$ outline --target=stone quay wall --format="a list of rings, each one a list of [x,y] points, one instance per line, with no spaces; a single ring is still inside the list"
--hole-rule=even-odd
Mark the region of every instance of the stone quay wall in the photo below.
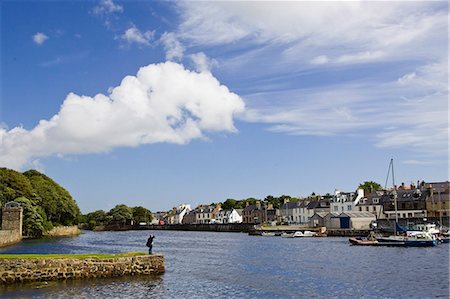
[[[59,226],[55,227],[49,231],[48,231],[46,235],[52,237],[70,236],[79,235],[81,232],[77,225],[73,226]]]
[[[20,242],[22,239],[22,225],[23,209],[20,207],[2,207],[2,223],[0,233],[0,247],[9,245]]]
[[[6,284],[30,282],[72,279],[108,277],[115,277],[127,275],[140,275],[161,274],[165,272],[163,256],[154,254],[130,257],[102,258],[86,258],[82,259],[70,258],[16,258],[12,259],[6,258],[0,258],[0,284]]]
[[[17,243],[21,241],[22,239],[21,231],[15,230],[0,230],[0,247],[11,245]]]

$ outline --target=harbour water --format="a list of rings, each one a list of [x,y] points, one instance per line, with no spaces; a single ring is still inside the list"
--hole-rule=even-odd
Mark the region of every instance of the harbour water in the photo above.
[[[166,273],[156,277],[125,277],[110,279],[80,280],[0,287],[0,298],[210,298],[418,298],[449,298],[449,244],[428,248],[368,247],[349,246],[348,238],[291,238],[250,236],[240,233],[191,232],[172,231],[151,231],[156,235],[153,251],[165,255]],[[16,245],[0,249],[0,253],[116,253],[128,251],[146,251],[145,244],[150,231],[102,232],[85,231],[78,237],[25,241]]]

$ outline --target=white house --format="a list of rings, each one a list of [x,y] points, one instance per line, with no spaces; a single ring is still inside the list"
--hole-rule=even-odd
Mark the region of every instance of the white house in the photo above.
[[[334,197],[330,200],[330,211],[333,212],[338,213],[354,211],[355,207],[364,196],[364,189],[358,189],[357,192],[342,192],[336,188]]]
[[[173,224],[182,224],[183,217],[190,211],[191,211],[191,206],[188,204],[182,204],[177,207],[175,215],[174,214]]]
[[[242,223],[242,217],[235,208],[231,210],[220,210],[216,215],[216,223],[224,224],[231,223]]]

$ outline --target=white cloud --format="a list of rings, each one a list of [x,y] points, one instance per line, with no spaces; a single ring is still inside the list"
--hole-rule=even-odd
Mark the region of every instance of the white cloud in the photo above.
[[[448,119],[448,110],[447,59],[439,62],[425,65],[401,77],[401,85],[398,80],[373,83],[366,81],[328,86],[252,94],[245,97],[248,108],[243,120],[272,124],[269,130],[294,135],[363,135],[369,137],[378,147],[387,148],[406,148],[419,154],[435,157],[448,155],[448,138],[449,134]],[[267,98],[276,98],[277,102],[269,102],[264,105],[260,104]]]
[[[93,97],[77,95],[71,92],[65,99],[58,114],[47,120],[41,120],[37,126],[30,130],[19,127],[8,130],[0,127],[0,165],[17,169],[38,158],[47,156],[106,152],[117,147],[133,147],[138,145],[165,142],[179,144],[185,144],[194,139],[203,138],[206,132],[236,132],[233,121],[235,115],[244,111],[244,104],[240,97],[230,91],[208,72],[199,73],[186,70],[182,65],[171,62],[149,65],[140,69],[136,76],[126,76],[119,86],[115,87],[109,95],[99,94]]]
[[[42,45],[49,37],[43,33],[39,32],[32,36],[33,43],[34,42],[38,45]]]
[[[172,61],[179,61],[183,58],[184,52],[185,49],[176,36],[173,32],[166,32],[161,36],[160,40],[163,44],[165,49],[166,49],[166,59]]]
[[[206,2],[185,1],[178,3],[182,20],[178,34],[182,39],[194,45],[224,45],[240,43],[249,46],[272,44],[279,47],[278,52],[284,54],[280,57],[291,62],[310,63],[316,58],[316,63],[324,62],[325,56],[341,64],[367,63],[373,61],[387,61],[394,59],[424,58],[442,49],[442,32],[446,35],[447,23],[447,12],[440,3],[420,1],[413,2],[353,1],[337,1],[333,2],[313,1],[269,2],[251,1],[222,1]],[[317,58],[313,53],[321,53],[322,58]]]
[[[242,119],[249,121],[267,123],[272,131],[296,135],[357,135],[370,140],[377,146],[391,148],[398,147],[426,155],[448,155],[448,103],[448,51],[443,45],[448,42],[448,6],[436,1],[334,1],[330,2],[312,1],[265,2],[261,1],[219,1],[205,2],[186,1],[177,3],[182,21],[176,35],[189,47],[207,46],[210,53],[219,53],[222,57],[215,56],[221,63],[221,73],[237,81],[248,108]]]
[[[124,41],[129,44],[131,44],[135,43],[141,45],[149,45],[154,35],[154,31],[150,31],[142,32],[137,28],[133,25],[133,26],[127,29],[119,38],[120,40]]]
[[[210,71],[213,67],[218,65],[217,61],[214,59],[209,58],[205,53],[201,52],[193,54],[190,57],[195,66],[196,70],[200,72],[206,71]]]
[[[123,6],[116,4],[111,0],[102,0],[98,5],[93,8],[93,13],[96,15],[105,15],[117,13],[122,13],[123,11]]]
[[[321,55],[316,57],[311,60],[311,64],[314,64],[319,65],[328,63],[331,60],[325,55]]]

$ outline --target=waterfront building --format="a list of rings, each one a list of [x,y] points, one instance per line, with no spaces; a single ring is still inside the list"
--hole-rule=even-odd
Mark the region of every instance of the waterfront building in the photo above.
[[[313,216],[310,218],[309,225],[311,227],[321,227],[325,226],[326,228],[325,221],[325,217],[330,213],[328,212],[315,212]]]
[[[339,217],[340,227],[338,228],[345,229],[362,229],[366,230],[371,228],[371,223],[375,221],[376,219],[375,215],[369,212],[343,212],[337,217]]]
[[[386,219],[386,215],[384,214],[383,205],[381,201],[381,199],[385,191],[373,191],[366,196],[368,197],[361,198],[355,209],[355,211],[364,212],[369,212],[373,214],[377,219]]]
[[[354,211],[355,207],[364,196],[364,191],[363,189],[359,189],[355,192],[343,192],[337,189],[335,191],[335,195],[331,198],[330,205],[331,212],[336,212],[338,213]]]
[[[173,224],[182,224],[184,216],[190,211],[191,211],[191,206],[188,204],[180,204],[176,209],[176,211],[174,217]]]
[[[247,206],[243,209],[242,214],[243,223],[247,223],[260,224],[270,222],[279,222],[280,213],[278,209],[274,208],[272,204],[262,205],[260,201],[256,201],[254,205],[247,204]]]
[[[196,222],[196,211],[195,209],[190,211],[185,214],[182,220],[182,224],[195,224]]]
[[[196,221],[197,224],[206,224],[215,223],[216,221],[216,214],[221,210],[221,206],[222,205],[218,204],[214,206],[210,205],[200,205],[195,209]]]
[[[427,213],[426,200],[428,195],[426,190],[422,190],[418,188],[411,190],[397,190],[397,215],[398,219],[415,218],[427,218]],[[395,214],[395,208],[394,197],[392,192],[385,192],[380,199],[382,203],[383,207],[384,214],[386,215],[386,219],[396,219]]]
[[[235,208],[231,210],[223,210],[219,211],[216,215],[216,223],[222,224],[235,223],[242,223],[242,217]]]
[[[450,193],[449,191],[450,187],[450,183],[447,181],[443,182],[437,182],[425,183],[426,189],[427,190],[426,207],[428,217],[440,218],[444,218],[448,220],[448,218],[450,215]]]
[[[300,200],[292,201],[287,200],[289,199],[285,199],[283,204],[280,208],[280,218],[281,222],[286,223],[299,223],[298,219],[294,217],[294,211],[300,203]]]

